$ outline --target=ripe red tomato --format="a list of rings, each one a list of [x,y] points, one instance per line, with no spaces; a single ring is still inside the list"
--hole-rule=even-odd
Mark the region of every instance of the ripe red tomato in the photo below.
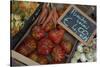
[[[60,29],[62,30],[56,30],[58,29],[50,31],[48,35],[49,39],[53,41],[55,44],[59,44],[61,41],[64,35],[64,30]]]
[[[38,40],[45,36],[45,31],[40,27],[42,26],[35,26],[32,30],[32,36],[37,40]]]
[[[19,46],[17,47],[16,51],[17,51],[22,54],[26,56],[36,49],[36,43],[34,39],[30,36],[27,36]]]
[[[51,51],[54,46],[54,45],[51,40],[50,40],[46,37],[42,39],[41,39],[38,44],[38,53],[44,55],[48,55]]]
[[[37,44],[35,40],[32,36],[28,36],[23,40],[25,41],[23,41],[26,47],[33,51],[37,48],[36,47]]]
[[[61,48],[62,47],[58,45],[58,47],[57,45],[54,49],[53,47],[52,56],[55,62],[62,62],[64,60],[65,56],[65,51]]]

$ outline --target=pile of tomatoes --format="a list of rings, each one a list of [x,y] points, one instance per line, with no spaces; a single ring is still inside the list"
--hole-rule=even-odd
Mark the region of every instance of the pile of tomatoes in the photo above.
[[[65,31],[61,26],[57,24],[57,20],[59,15],[57,15],[57,11],[56,8],[52,8],[51,13],[49,10],[48,14],[49,12],[48,17],[46,14],[46,17],[42,18],[44,17],[40,17],[41,15],[44,16],[43,15],[42,11],[39,17],[38,17],[39,21],[38,19],[37,23],[32,29],[30,33],[17,48],[16,51],[20,53],[41,64],[59,63],[64,63],[65,61],[66,56],[68,53],[69,55],[71,51],[73,46],[70,41],[69,41],[65,39],[64,38]],[[47,8],[45,4],[43,7],[43,12],[44,10],[47,11]],[[56,16],[54,14],[55,12]],[[51,17],[53,16],[54,18]]]

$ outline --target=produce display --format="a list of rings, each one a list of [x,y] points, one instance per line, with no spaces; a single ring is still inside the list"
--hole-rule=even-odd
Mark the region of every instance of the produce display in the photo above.
[[[44,4],[42,10],[42,11],[37,19],[38,19],[37,24],[33,27],[32,28],[29,34],[23,41],[16,49],[16,51],[24,55],[41,64],[59,63],[63,63],[68,61],[64,61],[66,60],[64,59],[68,57],[65,55],[70,55],[70,54],[73,48],[73,46],[71,42],[64,38],[65,31],[59,24],[58,26],[57,20],[60,15],[59,16],[58,11],[56,7],[49,8],[48,5],[49,4]],[[46,9],[46,11],[44,16],[44,12]],[[41,17],[42,16],[44,17]]]
[[[12,5],[11,12],[11,35],[13,36],[17,35],[15,34],[18,33],[24,26],[24,21],[26,21],[34,12],[38,6],[39,4],[38,3],[23,1],[12,1],[11,7]]]
[[[86,45],[83,44],[79,41],[72,35],[67,31],[57,22],[59,18],[69,6],[69,4],[63,4],[43,3],[42,8],[39,15],[36,19],[34,23],[36,22],[36,24],[32,25],[31,26],[29,30],[29,34],[28,32],[27,35],[23,35],[25,36],[19,44],[18,42],[18,44],[14,50],[24,56],[30,59],[31,60],[36,62],[40,64],[52,64],[69,63],[87,62],[92,62],[96,61],[96,35],[90,44]],[[23,28],[25,23],[24,21],[28,19],[34,12],[38,6],[40,4],[35,2],[20,1],[16,1],[12,3],[11,20],[11,35],[14,36],[15,36],[17,32],[18,32]]]

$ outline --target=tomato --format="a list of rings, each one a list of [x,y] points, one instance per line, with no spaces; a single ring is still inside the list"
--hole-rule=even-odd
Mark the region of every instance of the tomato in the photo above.
[[[34,61],[37,61],[38,57],[37,53],[36,52],[32,52],[28,57]]]
[[[19,46],[18,47],[16,50],[17,52],[25,56],[27,56],[30,52],[31,54],[31,50],[28,49],[30,48],[27,48],[24,44]]]
[[[62,62],[64,60],[65,56],[65,51],[61,48],[62,47],[58,45],[58,47],[57,45],[54,49],[53,47],[52,56],[55,62]]]
[[[40,27],[42,26],[35,26],[32,30],[32,36],[37,40],[38,40],[44,37],[45,35],[45,31]]]
[[[51,40],[50,40],[46,37],[42,39],[41,39],[38,44],[38,53],[44,55],[48,55],[51,51],[54,46],[54,45]]]
[[[49,39],[53,41],[55,44],[59,44],[61,41],[64,35],[64,30],[60,29],[62,30],[59,30],[55,29],[57,30],[53,30],[48,33],[48,35]]]
[[[30,49],[28,50],[32,50],[32,51],[36,49],[36,46],[37,44],[35,40],[32,36],[28,36],[23,40],[25,41],[23,41],[26,47]]]
[[[33,40],[32,36],[27,36],[23,41],[17,48],[16,51],[17,51],[23,55],[27,56],[29,54],[36,49],[36,43],[34,39]]]
[[[71,42],[67,41],[62,41],[61,46],[65,51],[68,55],[70,53],[72,49],[72,45]]]
[[[46,56],[40,55],[39,54],[37,62],[41,64],[48,64],[48,60]]]

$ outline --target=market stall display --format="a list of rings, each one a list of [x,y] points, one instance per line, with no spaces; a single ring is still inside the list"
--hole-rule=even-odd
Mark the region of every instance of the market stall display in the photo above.
[[[53,63],[52,59],[53,60],[57,63],[61,63],[68,62],[64,59],[69,57],[65,55],[68,55],[66,54],[70,55],[72,51],[72,50],[75,45],[74,42],[72,45],[71,39],[69,40],[68,41],[65,37],[64,39],[64,35],[66,36],[65,32],[66,32],[61,26],[57,24],[57,18],[59,17],[57,11],[56,7],[51,8],[51,10],[48,9],[50,9],[47,4],[44,4],[42,9],[46,8],[45,9],[49,12],[46,13],[49,13],[47,17],[47,19],[46,17],[44,21],[43,18],[45,17],[40,17],[43,13],[41,12],[38,18],[36,19],[38,19],[37,24],[33,27],[32,28],[29,34],[28,35],[23,41],[15,50],[25,56],[29,56],[32,60],[36,61],[41,64],[47,64]],[[52,18],[53,16],[51,15],[54,15],[54,18]],[[44,29],[46,28],[44,27],[50,27],[48,28]],[[43,19],[44,22],[42,22]],[[51,21],[52,19],[52,23]],[[34,52],[35,50],[35,54]],[[40,56],[41,54],[41,58]],[[55,13],[57,14],[54,14]],[[40,20],[41,19],[41,22]],[[39,58],[41,59],[38,59]]]
[[[16,35],[17,32],[24,28],[25,20],[30,20],[31,23],[29,27],[24,31],[26,31],[24,35],[23,35],[19,41],[17,41],[16,45],[12,50],[12,57],[17,60],[22,62],[27,65],[31,65],[48,64],[54,64],[67,63],[88,62],[92,61],[92,62],[96,61],[96,35],[91,41],[88,45],[84,44],[72,34],[67,31],[63,26],[59,24],[58,20],[71,5],[69,4],[65,4],[47,3],[42,3],[41,10],[37,10],[40,12],[38,13],[34,13],[37,9],[41,9],[39,8],[37,8],[39,3],[33,2],[29,2],[15,1],[13,5],[12,6],[12,10],[13,10],[11,14],[11,34],[12,36]],[[29,19],[30,15],[31,17],[34,15],[32,15],[33,13],[38,16],[35,19],[35,21],[32,21],[34,18],[35,17]],[[90,23],[92,26],[94,25]],[[73,22],[75,22],[74,19]],[[10,44],[13,45],[13,44],[14,43]],[[94,26],[94,28],[93,31],[95,28]],[[19,34],[21,34],[20,32]],[[28,25],[28,22],[27,23]]]

